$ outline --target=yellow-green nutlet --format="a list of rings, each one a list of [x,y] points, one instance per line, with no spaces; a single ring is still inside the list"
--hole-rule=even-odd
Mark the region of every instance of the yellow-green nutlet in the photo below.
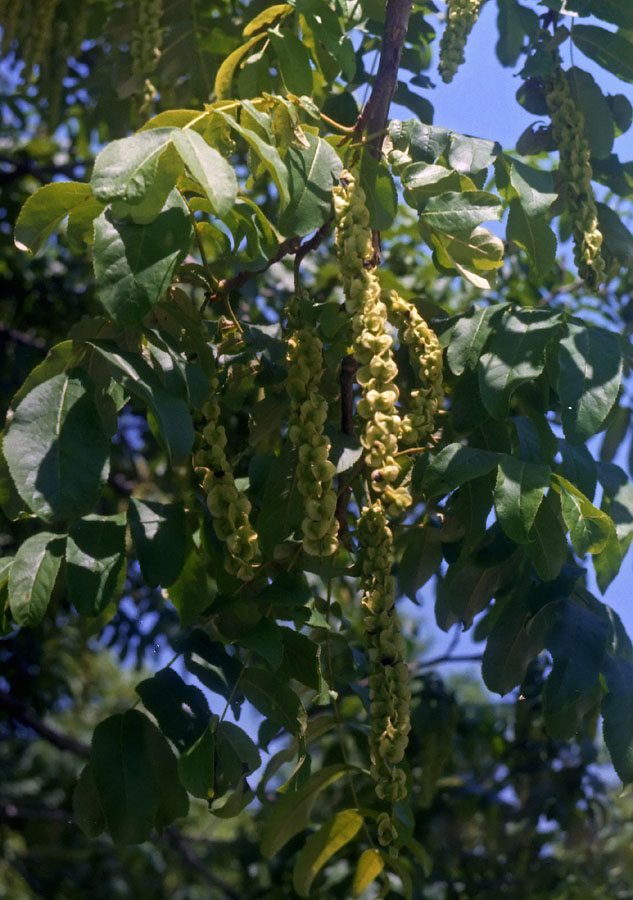
[[[212,396],[202,409],[206,422],[202,434],[202,445],[194,455],[194,469],[201,480],[208,508],[213,518],[214,529],[218,538],[225,543],[226,551],[225,563],[227,571],[246,581],[253,577],[254,567],[260,559],[257,535],[249,522],[250,503],[245,494],[236,487],[230,465],[225,453],[227,440],[225,430],[219,423],[220,410],[217,401]],[[217,378],[213,389],[217,388]]]
[[[357,379],[363,394],[357,405],[357,412],[366,421],[361,439],[365,452],[365,461],[372,471],[372,487],[378,493],[392,492],[394,503],[398,497],[404,508],[408,505],[407,498],[396,493],[392,486],[401,473],[395,459],[402,430],[402,421],[397,408],[399,392],[395,382],[398,372],[392,351],[393,340],[389,330],[386,305],[381,298],[380,284],[370,262],[373,254],[366,198],[355,173],[344,171],[341,176],[341,185],[334,188],[333,194],[336,222],[336,244],[345,295],[345,307],[351,318],[353,352],[359,364]]]
[[[406,773],[400,766],[407,746],[410,727],[410,693],[404,647],[395,605],[395,580],[391,574],[393,538],[380,500],[369,507],[364,508],[358,521],[358,537],[360,554],[363,620],[367,637],[370,668],[369,680],[370,708],[370,748],[371,774],[376,783],[376,796],[391,803],[391,814],[383,813],[378,818],[378,837],[381,844],[388,845],[396,836],[394,805],[407,796]]]
[[[336,468],[329,460],[330,443],[323,430],[327,414],[327,401],[317,392],[322,373],[322,344],[314,329],[304,327],[294,332],[288,342],[288,379],[287,386],[291,401],[288,432],[290,440],[298,449],[297,482],[298,488],[305,500],[305,515],[302,523],[303,547],[306,553],[315,556],[328,556],[334,553],[338,546],[337,536],[338,524],[335,516],[336,506],[336,494],[332,486]]]
[[[571,220],[574,243],[574,256],[579,274],[591,288],[605,280],[606,268],[602,253],[602,234],[599,228],[596,206],[592,188],[592,170],[590,162],[590,147],[584,133],[584,116],[574,100],[566,74],[557,63],[552,74],[544,79],[546,99],[552,122],[552,134],[559,151],[559,168],[562,188]]]
[[[409,397],[409,412],[403,416],[402,441],[409,446],[422,445],[434,429],[435,419],[443,398],[442,380],[443,376],[443,354],[438,338],[426,323],[413,304],[406,301],[394,291],[383,292],[383,299],[387,306],[390,320],[398,329],[401,343],[408,347],[410,360],[421,386],[411,391]]]
[[[464,60],[464,51],[468,35],[477,21],[483,0],[448,0],[447,4],[446,25],[440,41],[439,60],[438,70],[443,82],[449,83]]]

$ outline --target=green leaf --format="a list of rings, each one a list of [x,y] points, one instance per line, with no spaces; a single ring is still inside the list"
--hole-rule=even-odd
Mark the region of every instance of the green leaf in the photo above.
[[[209,725],[210,713],[207,701],[201,690],[193,685],[188,685],[172,668],[163,668],[152,677],[144,680],[136,686],[136,690],[146,708],[156,719],[164,735],[182,752],[195,743]]]
[[[398,584],[400,591],[408,596],[415,603],[418,590],[439,570],[442,559],[442,549],[440,535],[440,530],[427,523],[423,527],[410,529],[407,534],[405,549],[397,569]]]
[[[355,810],[349,809],[340,811],[329,820],[314,834],[307,841],[299,855],[293,870],[293,887],[300,897],[308,897],[314,879],[321,869],[337,851],[355,837],[363,823],[363,817]]]
[[[384,870],[385,862],[383,857],[378,849],[369,848],[363,851],[357,862],[352,885],[352,898],[359,898],[367,888],[381,873]]]
[[[222,217],[234,206],[237,195],[237,180],[233,168],[218,151],[214,149],[196,132],[184,129],[173,133],[173,144],[192,177],[201,185],[217,216]]]
[[[502,455],[499,460],[498,473],[494,493],[494,503],[498,521],[509,538],[519,543],[525,543],[530,540],[529,533],[532,528],[539,508],[550,482],[550,470],[548,465],[525,462],[512,456]]]
[[[288,148],[285,161],[288,169],[289,189],[292,201],[279,219],[279,228],[286,236],[306,235],[318,229],[331,216],[331,190],[342,168],[340,160],[333,148],[325,141],[312,134],[305,134],[310,147],[304,150],[293,147]]]
[[[9,571],[8,582],[9,602],[12,616],[16,624],[24,626],[35,626],[43,619],[50,600],[64,552],[65,538],[48,532],[40,532],[24,540],[18,549]]]
[[[601,708],[604,739],[617,774],[624,784],[633,783],[633,664],[629,661],[618,657],[607,656],[602,667],[609,691],[602,701]]]
[[[545,648],[547,635],[554,621],[555,604],[551,602],[542,607],[536,615],[532,616],[524,597],[511,596],[490,631],[482,659],[482,676],[487,688],[503,696],[522,683],[529,663]]]
[[[281,452],[272,462],[266,479],[261,508],[256,521],[256,530],[259,536],[263,552],[267,555],[273,552],[275,546],[288,538],[300,526],[303,515],[303,499],[299,493],[295,476],[296,464],[296,454],[287,440],[282,446]]]
[[[281,208],[284,209],[290,203],[289,180],[288,171],[275,146],[263,139],[254,131],[244,127],[228,114],[216,109],[214,112],[225,120],[229,126],[240,134],[259,158],[262,164],[269,172],[279,193]]]
[[[269,29],[268,35],[277,55],[281,74],[286,87],[287,91],[299,95],[312,96],[313,90],[313,79],[309,53],[305,45],[291,32],[287,30],[282,34],[279,30]]]
[[[560,470],[562,475],[582,492],[592,502],[596,490],[597,478],[597,469],[595,460],[584,444],[575,446],[561,439],[559,443],[561,458],[561,465]]]
[[[75,821],[81,830],[89,837],[95,837],[102,833],[106,825],[94,779],[92,766],[89,762],[81,772],[73,793],[73,809]]]
[[[557,602],[557,621],[548,635],[546,646],[553,658],[553,667],[543,689],[543,698],[545,723],[548,733],[555,738],[571,737],[579,728],[582,717],[592,703],[610,636],[609,621],[569,598]]]
[[[451,492],[466,482],[492,471],[497,465],[499,461],[499,454],[484,450],[465,446],[459,443],[453,443],[444,448],[438,455],[433,458],[425,471],[421,486],[426,495],[430,497]]]
[[[503,264],[504,243],[486,228],[477,227],[469,235],[449,235],[428,227],[421,220],[420,224],[422,235],[432,247],[441,266],[448,269],[453,268],[468,281],[480,289],[490,289],[494,282],[495,270]]]
[[[546,212],[557,197],[554,186],[551,172],[537,169],[513,158],[511,165],[510,176],[510,182],[519,195],[521,205],[528,216],[538,216]]]
[[[295,792],[287,792],[278,800],[264,825],[261,843],[261,852],[269,860],[293,837],[307,827],[311,811],[320,792],[340,778],[347,769],[347,764],[335,763],[321,769],[309,777],[307,781]]]
[[[272,669],[277,670],[281,664],[284,652],[283,648],[281,628],[271,618],[263,617],[251,628],[239,635],[240,643],[245,647],[258,653],[268,664]]]
[[[122,139],[112,141],[96,157],[90,184],[94,196],[104,204],[119,199],[132,204],[140,203],[152,187],[156,176],[159,159],[171,141],[174,132],[173,128],[153,128]]]
[[[120,324],[137,324],[161,298],[169,286],[176,269],[189,251],[193,233],[188,211],[178,191],[172,191],[162,212],[150,224],[142,225],[114,221],[111,212],[107,210],[95,220],[94,262],[96,286],[99,299],[109,314]]]
[[[612,153],[615,131],[613,116],[607,99],[590,74],[573,65],[566,73],[573,96],[584,117],[584,135],[589,145],[592,158],[606,159]],[[633,44],[629,49],[633,53]]]
[[[495,141],[475,138],[459,134],[452,134],[448,154],[448,163],[453,169],[466,174],[475,173],[490,166],[501,152],[501,146]]]
[[[125,576],[125,514],[109,516],[88,515],[72,524],[66,545],[66,577],[69,600],[81,615],[96,616],[105,610],[111,601],[119,597]]]
[[[519,200],[511,200],[506,227],[506,239],[525,250],[533,275],[540,280],[544,279],[551,271],[555,263],[557,244],[556,238],[544,215],[537,215],[529,216]]]
[[[192,624],[198,617],[211,603],[213,596],[209,589],[205,562],[196,547],[192,545],[179,576],[169,587],[167,591],[169,598],[176,608],[182,625],[187,626]]]
[[[80,206],[92,197],[90,185],[74,182],[55,182],[42,187],[29,197],[23,205],[15,225],[14,239],[16,247],[20,250],[27,250],[34,254],[41,248],[55,229],[72,210]]]
[[[278,675],[283,677],[296,680],[305,685],[319,691],[321,674],[319,663],[320,649],[319,645],[305,635],[286,627],[280,628],[283,645],[283,656]]]
[[[31,390],[18,405],[3,441],[3,450],[11,476],[20,495],[34,513],[46,521],[61,521],[77,518],[90,511],[98,499],[109,470],[110,438],[105,432],[94,398],[94,385],[85,372],[74,370],[54,376]]]
[[[609,540],[615,533],[615,526],[610,517],[594,506],[581,491],[560,475],[553,473],[552,487],[560,493],[563,518],[569,530],[571,541],[575,551],[579,557],[583,557],[588,553],[594,554],[603,550]]]
[[[107,827],[115,843],[138,843],[148,839],[154,827],[161,829],[176,817],[187,815],[188,807],[187,796],[178,779],[176,759],[162,735],[146,716],[135,710],[129,710],[123,714],[113,715],[98,725],[93,735],[91,761],[94,784]]]
[[[382,161],[376,161],[370,153],[366,152],[361,156],[360,173],[360,184],[366,194],[366,202],[370,220],[370,227],[379,231],[387,230],[394,222],[397,210],[397,193],[394,181],[388,166]]]
[[[469,236],[475,227],[485,221],[494,220],[500,220],[502,213],[501,201],[496,195],[483,191],[461,191],[459,192],[449,192],[430,197],[420,212],[420,217],[424,224],[453,236]]]
[[[148,587],[169,586],[176,581],[183,569],[190,543],[186,516],[182,502],[165,504],[155,501],[146,501],[130,497],[128,516],[131,531],[143,577]]]
[[[622,375],[622,359],[618,335],[612,333],[603,328],[571,319],[566,326],[566,332],[560,343],[559,357],[559,373],[557,387],[561,405],[563,430],[566,438],[571,444],[581,444],[601,429],[618,396]]]
[[[567,558],[568,548],[565,529],[562,518],[559,495],[550,489],[539,507],[527,542],[523,547],[540,578],[544,581],[550,581],[556,578]]]
[[[485,345],[494,328],[494,322],[505,306],[497,304],[483,307],[472,306],[464,315],[460,316],[455,326],[450,333],[450,339],[447,349],[447,360],[452,371],[457,375],[461,375],[466,368],[475,369],[480,358]]]
[[[617,25],[625,29],[633,30],[633,8],[628,0],[587,0],[587,4],[588,10],[601,19]]]
[[[216,74],[214,86],[214,92],[218,100],[231,97],[231,86],[235,71],[237,67],[248,52],[255,44],[265,39],[267,34],[259,34],[252,37],[225,57]]]
[[[152,412],[160,429],[160,434],[165,443],[168,453],[173,464],[181,464],[187,461],[193,444],[194,432],[190,414],[186,404],[182,399],[167,392],[156,373],[140,355],[119,350],[114,342],[95,340],[88,343],[108,361],[114,381],[121,384],[126,391],[133,394],[143,401]]]
[[[618,261],[625,265],[630,265],[633,261],[633,235],[624,223],[620,215],[605,204],[598,202],[596,206],[598,214],[598,220],[604,243]]]
[[[559,314],[546,309],[518,309],[504,311],[487,346],[487,352],[482,356],[478,372],[482,400],[489,413],[495,418],[501,419],[506,416],[510,397],[519,385],[538,377],[544,369],[546,347],[557,333],[560,320]]]
[[[217,725],[216,732],[216,750],[217,758],[225,774],[233,785],[237,786],[243,775],[252,773],[261,766],[261,758],[256,746],[252,740],[245,731],[234,724],[229,722],[222,722]]]
[[[255,667],[248,667],[244,672],[240,681],[240,687],[249,702],[265,716],[293,734],[299,734],[305,729],[306,721],[306,712],[299,698],[286,682],[264,669]]]
[[[10,569],[14,558],[13,556],[6,556],[1,558],[0,559],[0,589],[4,588],[7,585],[9,576]]]
[[[624,35],[611,33],[606,29],[591,25],[575,25],[572,34],[572,40],[578,49],[601,67],[612,73],[625,82],[633,82],[633,45]]]
[[[458,190],[462,187],[462,181],[466,181],[468,186],[474,189],[474,184],[464,176],[444,166],[417,162],[406,166],[400,173],[402,183],[405,190],[405,198],[408,204],[417,209],[421,209],[426,201],[430,196]]]
[[[442,630],[447,630],[455,623],[461,621],[466,629],[470,628],[474,619],[500,591],[505,590],[517,577],[517,565],[520,551],[514,549],[497,526],[493,526],[487,534],[481,546],[471,555],[461,559],[449,566],[444,580],[440,582],[436,605],[436,618]]]
[[[215,737],[210,728],[206,728],[198,740],[185,751],[178,759],[178,773],[181,784],[193,796],[208,800],[214,796],[215,746]]]
[[[451,134],[448,129],[427,124],[417,119],[411,119],[404,121],[394,119],[389,122],[389,135],[393,142],[395,148],[400,151],[409,150],[412,160],[432,163],[447,149]]]

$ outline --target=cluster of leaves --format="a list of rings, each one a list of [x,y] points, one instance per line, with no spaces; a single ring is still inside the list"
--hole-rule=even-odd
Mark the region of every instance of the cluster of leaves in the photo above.
[[[431,125],[432,108],[403,81],[394,84],[397,99],[419,117],[390,123],[380,159],[357,141],[355,87],[382,85],[366,68],[390,25],[382,4],[308,1],[234,10],[222,4],[195,29],[207,50],[202,73],[214,73],[212,102],[196,110],[212,89],[179,79],[169,41],[179,39],[178,3],[165,12],[166,43],[154,76],[165,105],[184,92],[183,108],[164,109],[131,136],[113,140],[96,158],[88,181],[54,181],[30,196],[15,224],[16,244],[36,254],[59,227],[69,253],[92,254],[99,314],[76,322],[26,378],[10,403],[0,456],[0,500],[15,546],[0,562],[4,635],[79,614],[100,630],[115,613],[135,559],[145,585],[174,605],[182,631],[169,636],[188,680],[168,666],[136,686],[144,709],[120,709],[99,724],[74,797],[76,818],[89,836],[107,830],[117,842],[140,842],[188,812],[189,796],[203,800],[218,819],[236,816],[258,795],[268,815],[261,848],[265,857],[292,854],[294,890],[307,897],[316,876],[347,843],[354,865],[326,875],[359,896],[386,867],[408,897],[419,866],[430,875],[432,838],[409,807],[399,807],[401,860],[376,850],[369,828],[376,816],[366,766],[366,653],[354,596],[356,515],[366,500],[359,442],[343,426],[349,410],[338,379],[350,342],[331,245],[331,191],[343,166],[358,163],[373,228],[384,235],[383,285],[413,299],[433,322],[446,348],[448,402],[429,451],[403,455],[400,475],[415,497],[413,511],[394,520],[398,590],[415,600],[420,588],[437,575],[436,619],[444,630],[460,622],[486,640],[482,670],[487,686],[503,695],[529,680],[531,662],[546,649],[553,664],[542,689],[543,717],[550,739],[569,739],[601,710],[610,755],[621,780],[631,781],[633,649],[615,612],[589,593],[579,561],[589,554],[603,592],[618,572],[633,535],[633,491],[626,473],[613,462],[631,416],[626,381],[631,351],[619,328],[626,275],[606,287],[614,299],[594,323],[549,300],[563,289],[585,304],[578,285],[557,266],[553,219],[565,211],[545,151],[552,150],[547,130],[528,130],[517,148],[530,164],[494,144]],[[285,306],[306,285],[311,293],[300,314],[323,342],[329,431],[339,481],[342,548],[328,563],[303,555],[298,533],[303,511],[295,476],[295,453],[287,437]],[[243,584],[223,570],[223,552],[189,463],[201,412],[219,366],[221,405],[235,474],[251,503],[264,559],[253,580]],[[526,55],[519,101],[540,116],[550,49],[570,37],[565,27],[548,32],[535,14],[513,0],[500,1],[500,59],[509,65]],[[595,176],[624,202],[631,196],[630,170],[612,153],[614,136],[630,127],[630,103],[621,95],[606,98],[588,72],[572,72],[584,118],[602,125],[587,130]],[[111,458],[118,417],[130,401],[145,412],[154,445],[154,471],[121,490],[121,460]],[[622,32],[576,23],[572,37],[578,49],[626,81],[633,78],[617,49],[630,48],[626,8],[614,1],[605,14]],[[454,729],[456,715],[448,702],[444,721],[416,736],[425,767],[418,771],[415,741],[407,769],[411,796],[430,806],[441,774],[437,751]],[[418,72],[429,64],[433,4],[415,4],[403,52],[402,69]],[[611,257],[624,266],[633,256],[633,238],[614,208],[600,204],[600,226]],[[298,849],[316,799],[327,789],[337,811]],[[120,3],[88,54],[106,45],[133,7]],[[256,738],[234,722],[246,701],[262,716]],[[263,751],[284,735],[287,743],[269,760],[256,792],[251,785]],[[416,383],[402,347],[397,355],[401,393]],[[601,461],[595,462],[586,442],[605,430]],[[487,291],[486,302],[466,305],[458,276],[469,291]],[[501,220],[506,212],[506,244],[482,223]],[[433,706],[425,686],[416,715],[425,722]],[[272,801],[267,785],[287,773],[285,789]],[[577,1],[575,12],[601,14],[593,3]],[[126,130],[119,118],[103,126],[108,135]],[[419,262],[419,237],[433,252],[430,260]],[[416,217],[398,210],[399,190]],[[92,28],[103,9],[90,3]],[[427,283],[427,301],[410,287]],[[419,73],[409,85],[430,86]]]

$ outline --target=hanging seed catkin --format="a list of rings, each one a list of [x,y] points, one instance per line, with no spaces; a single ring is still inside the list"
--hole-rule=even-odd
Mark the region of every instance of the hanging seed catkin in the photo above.
[[[380,283],[370,264],[373,252],[366,198],[356,174],[346,171],[341,176],[341,185],[333,188],[334,204],[337,225],[335,238],[345,297],[345,307],[351,318],[353,352],[359,365],[356,377],[363,393],[355,409],[366,422],[360,439],[365,450],[365,461],[372,471],[372,487],[377,493],[386,494],[389,502],[400,508],[406,508],[411,500],[392,486],[401,473],[395,459],[402,430],[402,421],[397,408],[399,392],[395,382],[398,372],[392,351],[393,340],[388,328],[387,307],[381,298]]]
[[[552,73],[544,79],[547,106],[552,120],[552,134],[559,151],[559,166],[561,185],[571,220],[574,243],[574,256],[580,277],[584,279],[589,287],[595,287],[605,279],[606,269],[602,253],[602,236],[598,223],[597,211],[592,188],[592,170],[590,162],[590,147],[584,133],[584,116],[575,101],[566,74],[557,62]]]
[[[422,445],[434,429],[435,420],[443,398],[443,371],[442,348],[436,335],[428,326],[413,304],[406,301],[394,291],[383,292],[383,299],[387,307],[390,321],[397,327],[401,344],[408,346],[410,362],[421,386],[409,392],[409,411],[402,418],[402,442],[408,446]]]
[[[362,511],[358,524],[358,536],[360,552],[363,620],[367,637],[370,670],[369,679],[370,711],[370,748],[371,773],[376,783],[376,794],[380,799],[389,801],[392,806],[391,814],[383,813],[378,818],[378,837],[381,844],[388,845],[397,835],[393,806],[407,796],[406,773],[400,766],[407,746],[410,727],[410,693],[404,647],[395,606],[395,580],[391,574],[393,537],[381,502],[377,501]]]
[[[440,42],[438,72],[445,83],[451,82],[458,68],[465,60],[464,52],[468,36],[478,18],[483,0],[448,0],[446,18],[446,24]]]
[[[201,410],[207,422],[202,431],[202,445],[194,454],[194,469],[201,481],[208,508],[213,518],[214,529],[218,538],[225,543],[226,552],[225,563],[227,571],[245,581],[253,578],[254,568],[259,560],[258,536],[250,524],[249,515],[252,506],[245,494],[236,487],[230,464],[225,453],[227,441],[225,429],[219,424],[220,412],[219,405],[213,394]],[[211,391],[217,390],[218,382],[215,378]]]
[[[133,74],[138,80],[143,82],[143,102],[142,109],[146,108],[156,97],[156,90],[149,77],[156,65],[161,54],[163,32],[160,26],[160,21],[163,11],[163,0],[139,0],[137,7],[137,26],[133,34],[131,43],[132,67]]]
[[[337,550],[336,494],[333,488],[333,478],[336,472],[335,466],[329,461],[330,443],[323,430],[327,415],[327,403],[318,390],[323,368],[322,355],[322,344],[314,329],[305,327],[294,331],[288,342],[288,379],[287,386],[291,401],[288,433],[290,440],[298,450],[297,483],[298,489],[305,500],[305,515],[302,523],[303,547],[306,553],[315,556],[329,556]]]

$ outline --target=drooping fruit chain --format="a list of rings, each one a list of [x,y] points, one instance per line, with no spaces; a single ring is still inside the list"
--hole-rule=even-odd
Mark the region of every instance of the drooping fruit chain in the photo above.
[[[478,18],[483,0],[448,0],[446,18],[446,24],[440,41],[439,60],[438,69],[444,83],[450,83],[458,68],[465,60],[464,52],[468,36]]]
[[[293,332],[288,342],[288,390],[291,400],[291,410],[288,430],[289,438],[298,451],[297,482],[298,490],[305,499],[305,515],[302,523],[303,547],[306,553],[315,556],[329,556],[336,552],[338,524],[335,516],[336,506],[336,494],[332,486],[336,468],[329,460],[330,442],[324,432],[323,428],[327,415],[327,403],[318,390],[322,372],[322,344],[314,329],[305,327]]]
[[[602,254],[603,237],[599,228],[597,212],[592,186],[592,170],[590,162],[590,147],[584,132],[585,124],[583,114],[574,99],[567,76],[557,62],[552,73],[544,79],[547,106],[552,120],[552,134],[559,151],[559,169],[561,181],[561,188],[570,216],[574,241],[574,256],[580,277],[586,281],[589,287],[595,287],[605,279],[605,264]]]

